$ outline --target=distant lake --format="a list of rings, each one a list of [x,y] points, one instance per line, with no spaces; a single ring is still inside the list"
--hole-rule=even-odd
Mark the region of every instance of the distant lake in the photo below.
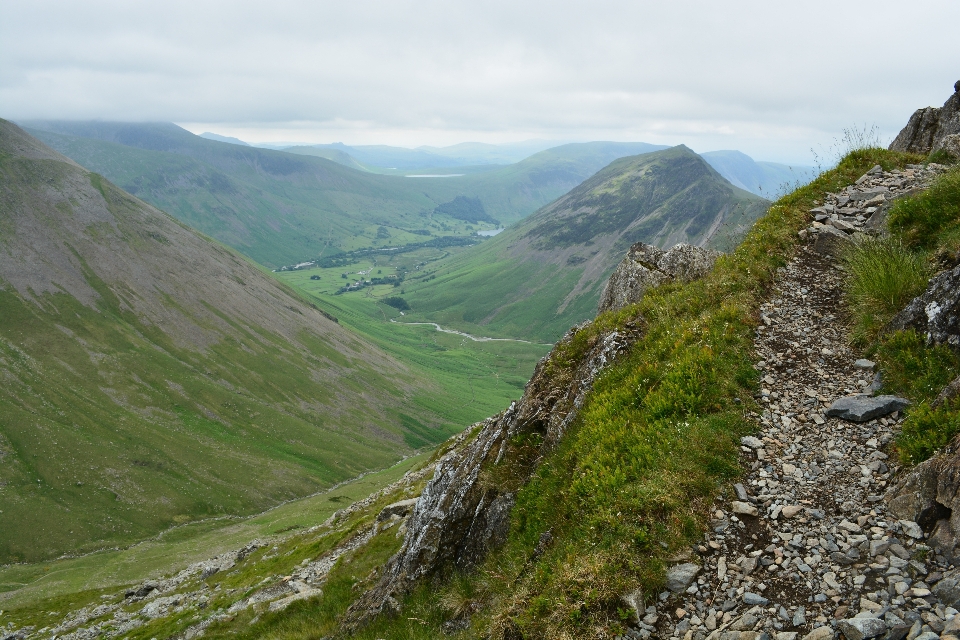
[[[411,178],[437,178],[460,177],[466,174],[458,173],[456,174],[411,174],[404,176]]]
[[[477,234],[479,236],[491,237],[500,233],[505,230],[502,228],[498,229],[481,231],[478,231]]]

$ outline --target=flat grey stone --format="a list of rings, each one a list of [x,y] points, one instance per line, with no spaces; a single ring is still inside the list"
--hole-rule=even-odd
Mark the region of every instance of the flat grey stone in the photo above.
[[[854,366],[859,369],[865,369],[872,370],[875,366],[875,362],[870,360],[861,358],[855,361]]]
[[[899,523],[904,533],[914,539],[923,539],[923,532],[919,525],[916,522],[904,520],[900,520]]]
[[[745,436],[740,439],[742,445],[755,449],[762,448],[764,443],[758,438],[754,436]]]
[[[665,584],[666,588],[675,593],[683,592],[690,584],[699,572],[701,568],[697,565],[692,563],[684,563],[672,567],[667,571]]]
[[[768,604],[769,600],[757,594],[750,592],[745,592],[742,597],[743,602],[748,605],[763,605]]]
[[[826,411],[827,417],[835,417],[854,422],[866,422],[889,414],[902,409],[909,405],[908,400],[895,396],[886,395],[877,397],[863,396],[848,396],[837,400]]]
[[[885,622],[879,619],[870,617],[871,618],[856,618],[841,620],[837,623],[837,627],[848,640],[864,640],[878,636],[887,631],[887,626]]]

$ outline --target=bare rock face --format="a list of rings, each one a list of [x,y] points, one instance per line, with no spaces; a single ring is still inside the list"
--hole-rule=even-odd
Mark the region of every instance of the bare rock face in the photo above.
[[[955,92],[940,108],[930,107],[919,109],[912,115],[908,123],[889,146],[890,150],[915,153],[926,155],[941,148],[953,153],[954,146],[960,146],[960,142],[956,137],[960,132],[960,80],[954,86]]]
[[[401,549],[386,565],[379,583],[356,602],[347,613],[347,628],[355,629],[375,615],[396,613],[396,600],[419,580],[444,569],[465,568],[479,563],[489,551],[505,542],[516,490],[522,486],[534,471],[543,454],[555,446],[574,419],[596,376],[639,337],[641,330],[636,325],[590,338],[586,351],[570,361],[569,350],[572,342],[584,326],[572,328],[550,354],[539,363],[521,399],[500,414],[478,424],[479,432],[473,440],[465,439],[438,461],[435,473],[418,500],[407,523],[407,530]],[[518,436],[532,436],[522,440],[536,445],[517,445]]]
[[[676,280],[686,282],[702,277],[711,270],[720,253],[712,250],[685,244],[678,244],[667,251],[642,243],[636,243],[630,249],[627,255],[615,270],[601,294],[598,312],[616,310],[640,301],[647,290],[667,282]]]
[[[948,452],[934,457],[918,465],[889,490],[885,498],[891,514],[904,521],[916,522],[923,531],[930,534],[927,544],[951,562],[960,561],[960,456],[955,441]]]
[[[928,344],[935,345],[946,344],[956,349],[960,349],[960,265],[942,273],[930,279],[926,292],[913,300],[891,320],[890,326],[891,330],[902,330],[912,328],[926,335]]]

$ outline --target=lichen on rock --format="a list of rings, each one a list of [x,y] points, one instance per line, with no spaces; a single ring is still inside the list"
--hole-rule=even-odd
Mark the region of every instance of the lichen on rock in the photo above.
[[[702,277],[711,270],[720,253],[713,250],[681,243],[666,251],[645,243],[636,243],[630,249],[627,255],[612,274],[601,295],[597,312],[616,310],[640,301],[647,290],[671,281],[687,282]]]

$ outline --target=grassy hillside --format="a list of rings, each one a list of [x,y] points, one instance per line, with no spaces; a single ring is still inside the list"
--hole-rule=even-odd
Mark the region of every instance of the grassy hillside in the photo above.
[[[0,562],[36,559],[134,541],[170,526],[212,516],[251,513],[388,464],[416,448],[436,443],[491,409],[491,400],[473,401],[436,385],[422,366],[406,366],[332,320],[233,251],[207,239],[41,144],[10,123],[0,123],[0,390]]]
[[[429,237],[473,235],[481,227],[435,213],[436,207],[461,195],[480,198],[490,216],[509,225],[572,188],[617,157],[659,148],[639,143],[591,143],[558,147],[501,169],[453,178],[410,178],[369,173],[357,168],[355,160],[334,152],[333,159],[242,146],[201,138],[169,123],[140,124],[87,122],[30,122],[28,131],[85,167],[99,173],[131,193],[168,212],[189,225],[271,267],[293,264],[323,255],[370,246],[398,246],[422,241]]]
[[[730,185],[700,157],[681,145],[671,149],[617,160],[563,197],[484,244],[426,268],[405,284],[412,319],[428,318],[450,327],[553,342],[570,326],[594,316],[602,285],[632,243],[639,241],[666,247],[679,242],[729,248],[739,228],[749,226],[766,208],[767,202]]]
[[[751,365],[758,307],[777,271],[795,251],[798,231],[808,224],[809,208],[856,179],[877,162],[886,168],[920,160],[916,157],[874,149],[857,151],[809,185],[777,201],[732,255],[722,258],[707,279],[684,285],[668,285],[648,293],[642,303],[601,317],[582,329],[568,348],[554,355],[558,364],[576,362],[594,335],[627,324],[644,326],[644,336],[598,380],[561,444],[541,461],[532,479],[517,495],[508,542],[472,572],[437,577],[401,600],[399,616],[383,616],[351,636],[338,627],[342,615],[363,590],[378,581],[378,570],[401,544],[397,528],[380,527],[369,543],[344,555],[333,567],[320,594],[278,612],[248,609],[222,617],[206,630],[206,637],[301,639],[322,637],[387,638],[613,638],[624,631],[622,594],[638,588],[654,594],[662,590],[664,563],[701,537],[721,483],[727,486],[739,469],[737,439],[748,428],[743,412],[752,408],[758,375]],[[129,635],[135,638],[167,637],[259,590],[277,585],[302,563],[370,528],[384,504],[415,494],[421,485],[404,486],[332,527],[309,530],[258,552],[228,571],[184,585],[180,591],[203,593],[209,600],[204,611],[186,609],[149,622]],[[71,606],[123,600],[123,594],[78,593],[65,610],[62,598],[7,613],[16,624],[49,624]],[[920,208],[944,201],[936,192]]]

